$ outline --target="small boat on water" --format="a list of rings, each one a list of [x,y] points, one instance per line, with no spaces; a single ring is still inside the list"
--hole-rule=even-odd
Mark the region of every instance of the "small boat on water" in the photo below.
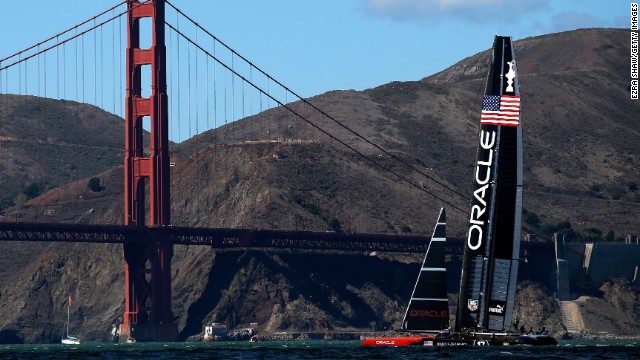
[[[73,297],[69,296],[68,301],[68,307],[67,305],[68,310],[67,319],[65,323],[65,333],[62,338],[61,341],[62,344],[72,345],[76,345],[80,344],[80,340],[76,337],[72,335],[69,334],[69,327],[70,311],[70,307],[72,304],[72,298]]]

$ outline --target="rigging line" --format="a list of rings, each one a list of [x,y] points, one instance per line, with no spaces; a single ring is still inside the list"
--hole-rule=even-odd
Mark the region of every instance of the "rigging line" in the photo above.
[[[82,76],[82,103],[85,103],[85,89],[86,85],[85,80],[86,82],[85,71],[85,55],[84,50],[85,52],[84,39],[84,33],[81,37],[81,44],[82,48],[81,52],[82,62],[81,60]]]
[[[22,95],[22,72],[21,65],[22,64],[18,65],[18,86],[18,94],[21,95]]]
[[[111,23],[112,25],[112,61],[111,65],[112,73],[111,79],[112,77],[112,113],[116,115],[116,93],[115,86],[116,80],[115,82],[116,75],[115,66],[116,62],[115,41],[115,21]],[[112,14],[114,13],[113,11]]]
[[[259,102],[259,106],[258,125],[257,123],[258,127],[259,135],[255,138],[260,139],[260,136],[263,132],[263,121],[259,118],[264,117],[263,109],[264,111],[263,104],[263,95],[262,91],[258,90]]]
[[[485,76],[478,86],[478,89],[476,93],[476,96],[473,102],[474,106],[474,108],[477,108],[478,99],[482,90],[483,86],[485,85],[487,80],[487,76]],[[471,126],[471,121],[467,121],[464,130],[465,133]],[[462,149],[465,143],[465,141],[463,141],[463,143],[462,141],[458,147],[459,151],[459,152],[463,150]],[[489,58],[489,60],[486,67],[490,67],[491,62],[491,58]],[[467,142],[472,140],[470,140],[466,141]]]
[[[47,61],[46,54],[47,53],[43,54],[43,84],[44,86],[43,91],[43,95],[46,100],[47,96],[47,80],[46,67]],[[45,109],[45,113],[46,115],[47,108],[46,106]]]
[[[245,115],[245,93],[244,91],[245,83],[243,80],[241,83],[241,96],[242,114],[242,115],[243,120],[246,116]]]
[[[188,70],[188,122],[188,138],[191,138],[191,103],[192,99],[191,94],[191,47],[188,43],[187,46],[187,51],[188,55],[187,58],[188,66],[187,64]]]
[[[249,92],[250,96],[249,102],[250,102],[249,110],[251,115],[254,115],[253,110],[253,91],[250,89],[249,88],[250,94]],[[252,68],[253,67],[249,67],[249,81],[251,82],[253,81]],[[253,119],[249,122],[250,128],[250,133],[253,134],[253,124],[255,120]]]
[[[253,83],[249,83],[252,87],[290,112],[298,116],[313,127],[354,152],[382,169],[394,175],[398,178],[412,185],[427,194],[439,200],[466,215],[467,211],[460,208],[446,200],[423,189],[417,184],[403,176],[395,171],[372,159],[367,156],[353,147],[344,142],[301,115],[288,105],[283,103],[269,94]],[[200,45],[194,44],[192,40],[187,37],[171,25],[165,22],[167,26],[175,31],[187,41],[189,42],[199,49],[229,71],[234,72],[230,67],[211,55],[207,50],[203,49]],[[235,75],[245,81],[248,80],[240,74],[235,73]]]
[[[59,65],[60,61],[60,53],[59,48],[56,48],[56,98],[60,100],[60,69]],[[58,41],[58,39],[55,40]]]
[[[26,60],[24,63],[24,93],[25,95],[29,95],[29,68],[27,67],[29,64],[28,60],[27,62]]]
[[[181,110],[181,106],[180,95],[182,91],[180,84],[181,84],[180,79],[181,79],[180,72],[181,67],[180,64],[180,38],[176,31],[177,53],[176,57],[177,59],[177,92],[176,90],[177,96],[177,112],[178,116],[177,127],[177,138],[180,139],[180,128],[181,130],[180,124]],[[179,29],[179,20],[178,16],[176,20]]]
[[[167,93],[169,97],[168,106],[168,111],[170,115],[168,121],[169,119],[169,133],[174,125],[174,108],[173,97],[170,95],[174,93],[173,72],[173,66],[172,68],[173,60],[173,34],[170,30],[168,33],[169,43],[169,55],[167,65],[167,72],[168,78],[167,89]]]
[[[101,70],[100,75],[100,92],[101,96],[100,103],[100,108],[103,109],[104,107],[104,73],[105,69],[104,62],[105,64],[104,57],[104,28],[102,25],[100,28],[100,66]]]
[[[296,97],[338,125],[362,140],[384,153],[388,156],[415,171],[439,185],[459,196],[466,199],[467,196],[436,179],[410,164],[378,145],[374,143],[334,118],[305,99],[268,74],[243,56],[238,53],[214,35],[208,31],[168,1],[165,1],[180,14],[186,18],[212,38],[219,42],[234,54],[249,64],[249,65],[254,67],[264,75],[286,90],[290,92]]]
[[[67,56],[66,52],[67,44],[64,44],[63,47],[63,79],[62,98],[66,99],[66,68]]]
[[[118,48],[120,52],[123,48],[122,43],[123,36],[122,35],[123,24],[122,26],[122,20],[123,16],[119,16],[119,33]],[[119,74],[124,74],[123,63],[123,55],[118,56],[119,60]],[[120,113],[122,118],[126,117],[125,116],[124,111],[124,101],[118,101]],[[118,76],[118,89],[123,89],[122,82],[123,76]],[[123,99],[124,95],[121,90],[120,94],[120,98]]]
[[[43,56],[43,81],[44,85],[43,94],[44,99],[43,99],[46,103],[47,99],[47,79],[46,66],[47,62],[46,53],[44,53]],[[43,128],[46,129],[48,124],[47,121],[49,120],[48,115],[49,107],[48,107],[45,102],[44,111],[44,121]]]
[[[217,128],[217,120],[218,116],[217,103],[217,83],[216,66],[214,61],[213,66],[213,77],[214,85],[213,89],[214,93],[214,128]],[[213,47],[213,51],[214,57],[216,54],[216,44],[214,41]],[[178,36],[177,33],[176,36]],[[209,57],[206,58],[209,59]]]
[[[208,98],[209,100],[209,58],[205,56],[206,62],[206,92],[205,97],[206,101],[206,123],[207,125],[206,130],[210,130],[210,114],[209,107],[210,109]]]
[[[94,101],[96,105],[97,103],[97,31],[93,31],[93,45],[94,63],[93,61],[94,69],[94,80],[93,78],[94,86]],[[95,25],[95,19],[94,21],[94,27]]]
[[[223,96],[224,102],[224,117],[225,125],[226,125],[228,121],[227,117],[228,113],[227,105],[228,107],[227,92],[227,72],[224,72],[224,98]]]
[[[98,18],[127,2],[127,0],[125,0],[114,6],[109,9],[102,12],[95,16],[65,30],[42,41],[38,43],[28,47],[18,52],[4,58],[0,59],[0,63],[17,56],[28,51],[33,49],[58,37],[78,28],[79,27],[84,25]],[[146,0],[143,2],[147,2],[150,0]]]
[[[218,111],[217,108],[217,86],[218,88],[217,79],[217,75],[216,64],[217,63],[213,62],[213,82],[214,82],[213,86],[214,108],[214,128],[217,128]],[[218,137],[214,135],[213,140],[213,146],[214,158],[216,158],[218,153],[217,145],[218,143]],[[214,57],[216,54],[216,44],[214,40],[213,45],[213,51]],[[178,34],[175,35],[178,36]],[[208,59],[210,58],[206,57]]]
[[[199,100],[198,96],[199,90],[198,92],[199,83],[198,78],[199,80],[198,73],[198,53],[196,50],[195,57],[195,80],[196,78],[195,85],[195,110],[196,114],[195,129],[195,134],[197,135],[199,134],[198,127],[199,120],[198,101]],[[196,27],[196,29],[196,41],[197,43],[197,38],[198,32]]]
[[[0,67],[0,71],[13,66],[20,62],[22,62],[39,55],[44,52],[46,52],[56,47],[60,46],[85,34],[115,19],[115,17],[111,17],[95,26],[78,33],[76,27],[76,33],[75,35],[60,42],[28,56],[20,59],[9,64],[1,68]],[[119,17],[129,12],[129,10],[126,10],[115,16],[118,17]],[[151,0],[146,0],[146,1],[137,5],[130,10],[132,10]],[[8,57],[13,58],[14,56]],[[32,48],[36,46],[30,47]]]
[[[79,79],[78,70],[78,40],[76,40],[74,44],[75,54],[75,83],[74,94],[76,99],[78,98],[79,82],[78,84]],[[77,114],[78,108],[76,103],[74,107],[76,114],[76,121],[77,119]]]
[[[24,65],[25,69],[24,73],[25,85],[25,91],[24,95],[28,95],[28,62],[25,62]]]
[[[36,61],[37,69],[37,96],[40,97],[41,80],[40,69],[40,57],[37,57],[37,63]]]
[[[235,113],[235,78],[234,74],[235,70],[234,61],[234,57],[232,53],[231,58],[231,65],[232,71],[231,78],[232,104],[232,113],[231,120],[232,122],[236,120]]]
[[[270,86],[270,81],[268,77],[267,80],[267,92],[268,96],[267,101],[267,109],[269,109],[271,108],[269,100],[269,97],[271,97]],[[267,115],[268,119],[268,128],[269,140],[272,140],[271,127],[271,116],[269,115]]]

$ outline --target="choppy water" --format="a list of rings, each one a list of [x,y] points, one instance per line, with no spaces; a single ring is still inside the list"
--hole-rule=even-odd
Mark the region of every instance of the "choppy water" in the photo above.
[[[73,346],[59,344],[45,345],[0,345],[0,359],[157,359],[280,359],[287,360],[310,359],[389,359],[397,360],[452,359],[503,359],[508,360],[541,359],[640,359],[640,340],[632,341],[562,341],[557,347],[527,347],[523,346],[480,348],[439,348],[421,347],[399,348],[377,348],[361,347],[360,342],[348,341],[313,341],[267,342],[252,343],[246,342],[188,343],[147,343],[125,344],[85,344]]]

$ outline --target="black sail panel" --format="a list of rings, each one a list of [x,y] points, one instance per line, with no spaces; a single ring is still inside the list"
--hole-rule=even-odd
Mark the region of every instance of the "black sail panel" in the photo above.
[[[446,237],[446,219],[445,210],[441,209],[439,217],[419,274],[406,312],[404,317],[402,326],[403,330],[420,331],[436,331],[443,330],[449,327],[448,299],[446,285],[445,253]]]
[[[519,114],[520,102],[514,56],[510,37],[495,36],[492,61],[489,69],[486,88],[482,106],[479,142],[474,174],[473,190],[461,279],[456,325],[456,329],[469,328],[500,331],[510,329],[517,271],[517,255],[519,251],[522,177],[522,155],[520,118]]]
[[[517,126],[503,126],[500,141],[498,174],[497,175],[495,204],[497,204],[495,213],[494,222],[492,248],[493,260],[490,267],[488,288],[490,296],[487,305],[487,322],[486,329],[491,330],[512,330],[513,305],[515,297],[520,246],[522,203],[522,187],[523,183],[522,168],[522,124],[520,116],[520,96],[515,57],[510,38],[505,38],[503,47],[504,51],[503,70],[504,76],[501,80],[501,96],[510,100],[509,109],[517,120]]]

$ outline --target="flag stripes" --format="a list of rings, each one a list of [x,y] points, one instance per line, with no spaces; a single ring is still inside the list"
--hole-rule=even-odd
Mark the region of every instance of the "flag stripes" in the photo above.
[[[520,108],[520,96],[504,95],[484,95],[481,117],[481,125],[519,126]]]

